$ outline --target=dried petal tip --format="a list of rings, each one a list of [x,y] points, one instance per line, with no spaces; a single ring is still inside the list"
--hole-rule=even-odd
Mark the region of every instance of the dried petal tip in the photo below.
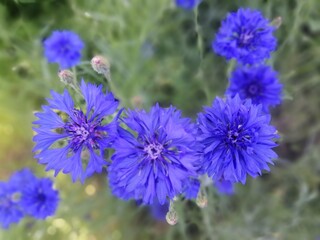
[[[72,84],[74,80],[74,75],[71,71],[67,70],[62,70],[58,72],[58,74],[60,81],[64,83],[65,84]]]
[[[196,201],[196,205],[197,203],[198,207],[203,208],[207,207],[208,203],[208,199],[206,195],[203,191],[200,191],[198,195]]]
[[[166,216],[166,220],[168,224],[173,225],[177,224],[178,220],[178,216],[177,212],[173,209],[171,209],[167,212]]]
[[[109,74],[110,69],[110,65],[109,61],[105,58],[101,56],[94,56],[91,61],[91,65],[94,70],[95,71],[99,74],[105,74],[103,75]]]

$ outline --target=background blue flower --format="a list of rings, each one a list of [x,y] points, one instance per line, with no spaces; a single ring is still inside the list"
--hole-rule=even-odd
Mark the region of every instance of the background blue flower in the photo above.
[[[116,112],[119,102],[114,97],[112,93],[103,94],[102,85],[98,86],[82,81],[81,86],[82,94],[86,102],[86,111],[84,112],[80,109],[75,108],[74,103],[68,91],[65,90],[61,95],[52,90],[52,99],[48,99],[49,106],[43,106],[43,112],[35,114],[39,119],[33,123],[39,126],[34,128],[37,134],[33,139],[36,144],[33,150],[39,153],[35,156],[39,161],[39,163],[47,165],[46,170],[54,169],[57,175],[61,170],[64,173],[71,174],[73,182],[80,178],[83,181],[95,172],[101,172],[103,167],[108,163],[104,159],[104,150],[110,147],[111,144],[116,136],[117,128],[117,124],[116,119],[107,123],[104,118]],[[84,162],[83,152],[87,162]],[[51,147],[54,145],[59,147]]]
[[[44,178],[42,179],[38,179],[27,185],[22,189],[21,196],[21,205],[25,212],[26,213],[38,219],[45,219],[46,217],[54,215],[58,206],[59,200],[59,196],[58,191],[54,190],[52,181],[48,178]]]
[[[112,163],[109,168],[109,180],[112,191],[115,195],[123,199],[128,199],[133,198],[137,200],[142,199],[144,204],[152,204],[155,198],[160,204],[164,204],[168,199],[172,199],[177,195],[181,193],[183,189],[183,183],[190,177],[197,175],[197,165],[199,160],[197,144],[195,134],[196,129],[189,118],[181,118],[181,112],[173,107],[163,108],[155,105],[148,114],[144,110],[129,111],[123,121],[128,130],[119,127],[119,137],[114,144],[115,153],[112,157]]]
[[[277,74],[270,66],[260,65],[261,66],[247,67],[238,67],[232,74],[230,80],[230,85],[226,92],[226,95],[233,97],[238,93],[241,99],[251,99],[253,104],[262,104],[265,111],[268,111],[269,106],[273,106],[277,105],[281,103],[282,93],[282,84],[280,84]]]
[[[26,215],[30,215],[38,219],[43,219],[54,214],[58,206],[59,200],[59,196],[58,191],[54,190],[52,181],[48,178],[37,178],[30,169],[26,168],[16,172],[10,177],[9,181],[0,183],[0,222],[3,228],[8,228],[13,223],[17,223]]]
[[[275,29],[266,18],[264,18],[260,11],[240,8],[237,12],[232,12],[228,14],[225,20],[224,19],[214,41],[212,43],[212,47],[216,54],[223,56],[228,60],[233,58],[243,64],[252,64],[259,63],[265,59],[270,57],[270,53],[276,49],[277,42],[275,37],[272,35]]]
[[[242,101],[238,95],[233,98],[227,98],[225,101],[217,97],[213,103],[212,107],[206,107],[203,113],[198,114],[199,130],[199,139],[203,144],[204,157],[203,166],[209,176],[218,181],[222,179],[232,182],[238,182],[245,183],[247,174],[254,177],[262,174],[262,170],[269,170],[268,163],[272,164],[272,159],[277,158],[277,154],[271,149],[277,145],[274,141],[278,136],[274,127],[269,124],[270,120],[270,116],[261,110],[262,105],[253,105],[250,100]]]
[[[19,199],[18,192],[16,186],[17,185],[13,185],[9,182],[0,182],[0,223],[3,228],[7,229],[10,225],[14,223],[18,223],[23,217],[24,215],[20,207],[19,203]]]
[[[81,58],[81,52],[84,47],[84,44],[80,37],[75,33],[71,31],[65,30],[60,31],[53,31],[52,33],[43,43],[45,57],[47,58],[48,62],[54,63],[58,63],[61,69],[65,69],[70,68],[78,64]]]
[[[201,1],[202,0],[175,0],[176,5],[182,8],[190,10],[191,9],[195,8]]]

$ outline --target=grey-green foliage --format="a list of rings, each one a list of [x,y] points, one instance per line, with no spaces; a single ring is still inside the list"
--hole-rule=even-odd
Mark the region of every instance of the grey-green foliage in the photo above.
[[[281,80],[285,87],[285,100],[282,106],[273,111],[273,121],[282,136],[277,150],[280,157],[271,173],[257,179],[250,179],[246,185],[239,185],[233,197],[219,196],[212,186],[208,188],[208,207],[200,210],[193,202],[181,201],[176,204],[181,221],[174,227],[153,220],[146,208],[139,207],[133,202],[124,202],[112,196],[103,175],[94,177],[82,185],[78,183],[72,184],[69,176],[59,175],[56,179],[56,187],[61,191],[61,203],[57,215],[44,221],[37,221],[27,218],[7,231],[0,231],[0,239],[176,239],[315,239],[320,233],[319,183],[320,163],[319,157],[320,103],[320,82],[319,78],[320,60],[320,2],[316,0],[298,0],[232,1],[204,0],[196,11],[185,11],[175,7],[172,0],[119,0],[91,1],[77,0],[17,1],[3,0],[0,5],[0,136],[1,179],[7,179],[12,171],[28,165],[40,176],[45,176],[44,167],[37,164],[31,155],[32,141],[31,122],[33,118],[32,112],[40,109],[51,88],[59,92],[65,87],[57,78],[57,65],[48,64],[43,56],[41,41],[56,29],[69,29],[78,33],[86,43],[82,62],[77,68],[78,79],[82,77],[87,81],[106,84],[105,80],[90,68],[89,60],[96,54],[107,56],[111,64],[111,71],[117,94],[125,107],[138,106],[148,108],[157,101],[164,107],[172,104],[183,110],[184,115],[195,118],[204,105],[209,105],[216,95],[222,96],[228,83],[227,79],[230,68],[223,58],[213,54],[210,46],[221,21],[227,13],[241,7],[259,8],[270,20],[281,15],[283,22],[277,33],[279,47],[269,62],[279,71]]]

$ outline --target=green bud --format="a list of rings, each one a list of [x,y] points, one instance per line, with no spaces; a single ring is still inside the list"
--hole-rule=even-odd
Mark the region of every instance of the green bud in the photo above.
[[[91,61],[91,65],[94,70],[95,71],[99,74],[108,75],[110,74],[110,65],[109,61],[105,58],[101,56],[94,56]]]
[[[168,224],[173,225],[177,224],[178,220],[178,215],[176,211],[173,208],[169,210],[166,215],[166,220]]]
[[[208,203],[208,199],[206,193],[202,190],[200,190],[196,199],[196,205],[197,203],[198,207],[203,208],[207,207]]]
[[[272,20],[271,25],[275,27],[277,29],[281,26],[282,22],[282,17],[280,16],[278,17],[276,17],[276,18]]]
[[[71,71],[67,70],[60,70],[58,74],[60,81],[67,85],[72,85],[74,82],[74,75]]]

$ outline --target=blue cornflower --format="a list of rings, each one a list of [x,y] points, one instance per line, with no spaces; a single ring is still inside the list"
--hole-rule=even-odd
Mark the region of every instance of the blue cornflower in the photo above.
[[[102,169],[107,163],[103,158],[104,150],[111,145],[117,133],[117,124],[116,119],[108,123],[105,118],[115,112],[119,103],[114,97],[112,93],[103,94],[102,85],[98,86],[82,81],[81,86],[81,91],[86,103],[86,111],[75,108],[74,102],[66,89],[62,95],[52,91],[52,99],[48,99],[49,106],[43,106],[43,112],[35,114],[39,119],[33,123],[39,126],[33,129],[38,133],[34,138],[35,144],[34,151],[40,152],[35,156],[41,164],[47,164],[46,170],[55,170],[55,175],[62,171],[65,173],[70,173],[74,182],[79,178],[83,182],[85,178],[96,172],[100,173]]]
[[[115,195],[123,199],[128,199],[133,198],[137,200],[142,200],[144,204],[152,204],[154,200],[158,200],[160,204],[164,204],[168,199],[172,199],[183,191],[183,184],[188,178],[197,176],[197,167],[199,159],[198,152],[198,145],[195,134],[196,130],[195,125],[191,123],[190,119],[181,117],[181,112],[172,106],[168,108],[162,108],[157,105],[155,105],[148,114],[144,110],[128,111],[127,116],[122,120],[129,130],[119,127],[119,137],[115,142],[113,146],[115,150],[109,170],[109,180],[112,191]]]
[[[204,153],[203,166],[209,176],[215,181],[223,179],[227,181],[245,183],[247,174],[253,177],[260,175],[262,170],[269,170],[268,163],[273,164],[272,159],[277,158],[277,154],[271,149],[277,145],[274,141],[278,136],[274,127],[270,125],[270,115],[263,112],[261,105],[253,105],[250,100],[242,101],[238,95],[233,98],[228,97],[225,101],[217,97],[212,106],[204,108],[204,113],[198,114],[199,130],[199,140],[204,145],[203,152]]]
[[[65,69],[70,68],[78,64],[81,58],[81,52],[84,47],[84,44],[80,37],[75,33],[71,31],[65,30],[60,31],[53,31],[51,35],[43,42],[44,50],[45,57],[47,58],[48,62],[54,63],[58,63],[61,69]]]
[[[48,178],[42,178],[32,182],[28,184],[22,189],[21,196],[21,205],[25,212],[35,218],[40,219],[45,219],[46,217],[54,215],[55,212],[58,206],[59,200],[59,196],[58,191],[54,190],[52,181]]]
[[[242,64],[254,64],[259,63],[265,59],[270,57],[270,53],[276,49],[277,42],[275,37],[272,35],[275,29],[265,17],[257,10],[245,9],[241,8],[236,12],[229,13],[226,18],[222,23],[221,27],[217,33],[215,41],[212,42],[212,47],[216,54],[223,56],[228,60],[234,58]]]
[[[194,8],[202,1],[200,0],[175,0],[176,5],[179,7],[189,10]]]
[[[0,224],[1,224],[3,228],[7,229],[10,225],[14,223],[18,223],[23,217],[24,215],[21,209],[19,202],[19,192],[16,186],[17,185],[12,184],[9,182],[0,182]]]
[[[232,182],[224,180],[219,180],[221,181],[215,181],[214,185],[217,189],[218,193],[221,195],[229,195],[229,196],[234,194],[234,184]]]
[[[235,70],[232,74],[230,80],[230,85],[226,92],[226,95],[233,97],[238,93],[241,99],[251,99],[253,104],[262,104],[264,111],[268,111],[269,106],[274,106],[280,104],[282,95],[282,86],[279,82],[277,74],[272,68],[268,66],[260,65],[261,66],[249,67],[240,67]]]

